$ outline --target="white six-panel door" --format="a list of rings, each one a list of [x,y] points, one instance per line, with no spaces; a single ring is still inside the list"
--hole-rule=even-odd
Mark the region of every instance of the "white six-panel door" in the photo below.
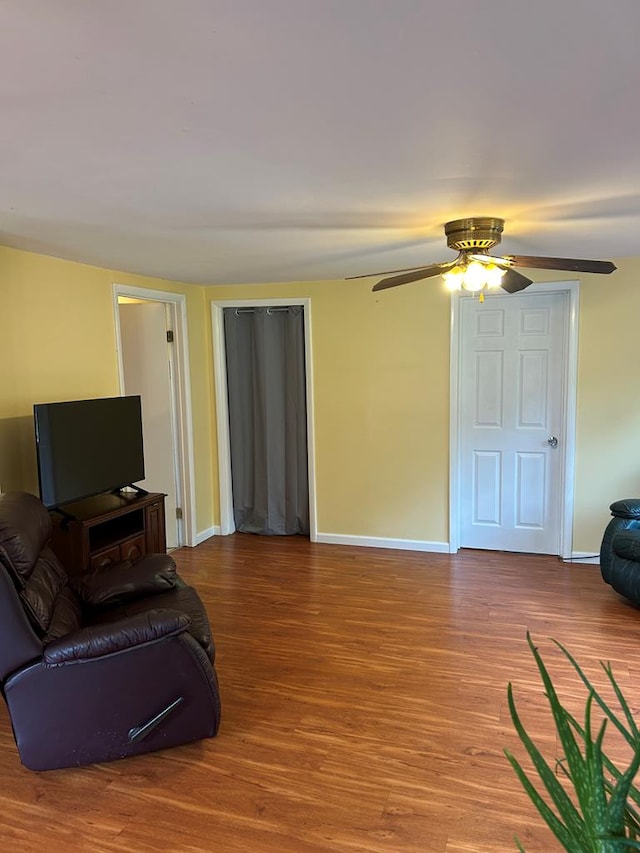
[[[560,553],[564,371],[567,301],[564,293],[488,296],[483,303],[471,298],[462,298],[460,308],[460,547],[554,554]]]

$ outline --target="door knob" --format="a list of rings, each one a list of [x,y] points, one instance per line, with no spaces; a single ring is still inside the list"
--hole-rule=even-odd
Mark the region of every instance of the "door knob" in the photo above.
[[[547,440],[547,442],[550,446],[555,448],[558,444],[558,438],[554,436],[550,436]]]

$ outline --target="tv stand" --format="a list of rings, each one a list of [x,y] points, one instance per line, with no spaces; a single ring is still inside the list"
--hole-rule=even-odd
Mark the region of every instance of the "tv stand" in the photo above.
[[[67,524],[70,521],[74,520],[75,516],[67,512],[63,509],[59,507],[56,507],[49,511],[51,513],[55,513],[61,516],[63,524]]]
[[[52,533],[51,546],[69,574],[77,574],[101,568],[125,559],[136,559],[148,553],[166,553],[164,494],[156,493],[136,493],[106,493],[66,506],[62,515],[52,511]]]

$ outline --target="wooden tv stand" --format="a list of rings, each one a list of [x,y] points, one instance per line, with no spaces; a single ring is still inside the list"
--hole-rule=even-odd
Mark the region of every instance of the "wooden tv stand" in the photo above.
[[[124,559],[135,559],[147,553],[166,553],[164,494],[156,493],[143,494],[120,492],[102,494],[64,507],[64,512],[51,510],[52,528],[51,547],[69,574],[81,573],[106,566]]]

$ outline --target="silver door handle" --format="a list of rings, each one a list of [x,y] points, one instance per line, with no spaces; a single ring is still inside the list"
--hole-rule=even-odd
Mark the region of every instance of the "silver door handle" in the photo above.
[[[547,440],[547,442],[550,446],[555,448],[558,444],[558,438],[554,436],[550,436]]]

